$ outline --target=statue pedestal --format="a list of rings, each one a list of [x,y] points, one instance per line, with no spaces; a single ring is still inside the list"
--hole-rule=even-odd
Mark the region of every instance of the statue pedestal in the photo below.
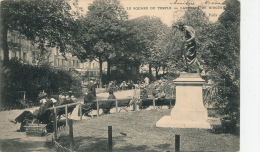
[[[176,85],[176,103],[174,107],[171,112],[171,116],[165,116],[160,119],[160,120],[156,122],[156,127],[160,127],[181,128],[210,128],[210,124],[207,122],[208,118],[208,116],[207,109],[203,106],[202,86],[204,83],[204,79],[201,79],[200,75],[196,73],[181,73],[179,78],[178,78],[174,80],[174,84]]]

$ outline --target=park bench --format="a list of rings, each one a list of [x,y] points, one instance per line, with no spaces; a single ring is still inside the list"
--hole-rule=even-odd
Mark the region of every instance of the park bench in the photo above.
[[[116,112],[120,112],[122,110],[128,111],[127,108],[129,107],[129,103],[132,98],[128,98],[124,99],[114,99],[98,100],[93,101],[95,102],[95,106],[93,107],[97,107],[92,110],[97,110],[97,117],[99,114],[99,109],[111,109],[115,107],[116,108]]]
[[[158,99],[154,101],[156,102],[155,103],[156,109],[162,109],[163,106],[168,106],[169,110],[170,109],[175,105],[175,99]]]
[[[94,101],[94,105],[92,110],[96,110],[97,112],[97,116],[99,116],[99,109],[109,109],[109,110],[113,108],[113,102],[116,100],[114,99],[109,99],[105,100],[96,100]],[[102,111],[102,114],[104,114],[104,111]]]
[[[113,105],[113,101],[115,101],[115,99],[109,99],[105,100],[95,100],[91,103],[89,105],[87,104],[81,104],[79,108],[80,108],[80,117],[84,115],[89,115],[89,113],[92,118],[94,117],[93,110],[96,110],[97,112],[97,116],[99,116],[99,110],[102,109],[112,109]],[[104,113],[103,111],[102,114]]]
[[[146,99],[142,99],[142,104],[139,105],[139,109],[145,109],[149,107],[150,106],[154,106],[154,109],[162,109],[163,106],[168,106],[170,108],[175,105],[175,99],[158,99],[152,98],[148,98]]]
[[[129,104],[132,99],[133,98],[127,98],[123,99],[117,99],[116,103],[115,101],[114,104],[118,104],[116,105],[115,106],[117,110],[115,111],[119,112],[122,110],[126,111],[127,113],[128,111],[128,109],[127,109],[130,105]],[[118,110],[119,108],[119,111]]]
[[[108,99],[96,100],[95,99],[91,105],[87,106],[86,107],[82,105],[80,106],[82,113],[81,115],[84,115],[86,113],[90,113],[90,115],[93,119],[94,115],[92,113],[93,110],[96,110],[97,112],[97,116],[99,116],[99,110],[102,109],[109,109],[116,108],[116,112],[120,112],[122,110],[128,111],[127,108],[129,107],[129,103],[132,98],[126,98],[124,99]],[[100,113],[103,114],[104,114],[104,112]]]
[[[61,118],[61,116],[65,116],[66,118],[66,126],[68,123],[68,116],[71,115],[71,114],[78,103],[70,103],[72,104],[67,104],[54,107],[48,108],[41,117],[36,118],[31,116],[26,119],[25,118],[26,124],[24,127],[26,131],[26,132],[30,132],[41,131],[42,133],[47,132],[52,132],[53,130],[53,124],[55,120],[57,126],[57,122],[59,122]]]
[[[145,109],[149,107],[149,106],[153,106],[153,101],[154,103],[153,99],[154,100],[153,98],[149,98],[145,99],[140,99],[142,100],[140,105],[139,103],[139,109]]]

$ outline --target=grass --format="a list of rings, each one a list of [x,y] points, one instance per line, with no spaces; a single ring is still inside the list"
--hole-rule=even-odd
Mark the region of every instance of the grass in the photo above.
[[[167,150],[174,151],[174,138],[175,134],[180,134],[181,142],[181,151],[239,151],[239,136],[228,134],[214,134],[211,130],[201,129],[192,129],[170,128],[156,128],[155,123],[162,117],[170,114],[170,110],[145,110],[141,111],[123,113],[104,115],[98,118],[91,119],[75,122],[73,127],[74,131],[74,150],[81,152],[89,151],[94,152],[102,152],[107,151],[108,139],[107,141],[108,133],[108,126],[113,126],[113,152],[129,151],[133,152],[138,151],[161,152]],[[68,147],[69,143],[67,135],[59,137],[59,142]]]

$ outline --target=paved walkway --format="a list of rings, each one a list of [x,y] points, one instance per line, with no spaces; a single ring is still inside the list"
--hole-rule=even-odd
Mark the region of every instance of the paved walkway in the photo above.
[[[50,138],[48,137],[34,136],[28,135],[24,132],[19,132],[15,131],[18,130],[21,124],[16,124],[16,125],[9,122],[9,119],[13,119],[23,112],[24,110],[25,109],[21,110],[16,110],[4,111],[0,112],[0,151],[3,152],[18,152],[39,151],[54,152],[46,142],[46,138]],[[33,110],[38,108],[31,108]]]

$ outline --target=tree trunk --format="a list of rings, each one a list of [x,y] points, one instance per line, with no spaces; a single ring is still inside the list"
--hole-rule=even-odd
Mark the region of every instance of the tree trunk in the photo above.
[[[165,73],[165,67],[163,67],[163,76]]]
[[[3,27],[2,25],[2,32],[1,30],[2,34],[1,32],[2,38],[1,36],[2,41],[2,45],[3,53],[4,53],[3,60],[4,64],[7,64],[9,61],[9,50],[7,38],[8,30],[8,26],[4,23],[2,23]]]
[[[102,87],[102,62],[103,64],[101,57],[99,57],[99,74],[100,80],[100,84],[99,85],[101,89]]]
[[[150,64],[149,65],[149,74],[152,75],[152,68]]]
[[[110,82],[111,76],[110,78],[111,74],[111,64],[110,60],[107,60],[107,75]]]
[[[156,73],[156,79],[160,79],[158,77],[158,73],[160,69],[160,67],[156,67],[155,69]]]

